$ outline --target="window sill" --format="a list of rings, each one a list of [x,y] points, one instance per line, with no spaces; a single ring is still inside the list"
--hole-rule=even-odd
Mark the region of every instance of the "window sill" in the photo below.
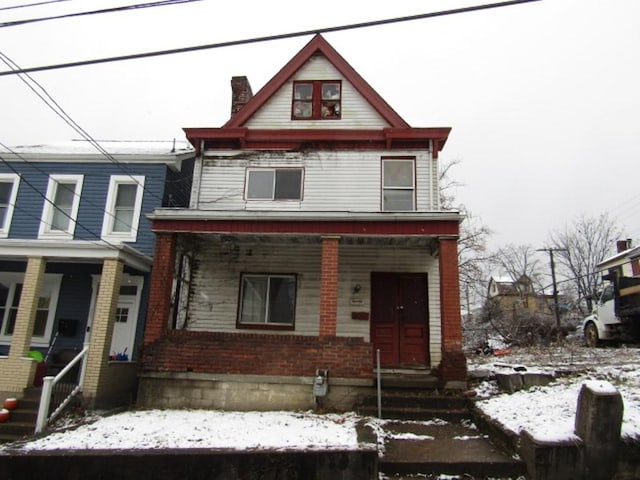
[[[236,324],[236,329],[241,330],[270,330],[291,331],[295,330],[295,326],[286,324],[241,324]]]

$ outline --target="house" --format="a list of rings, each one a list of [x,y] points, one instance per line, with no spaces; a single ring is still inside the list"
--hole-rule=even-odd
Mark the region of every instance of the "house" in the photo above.
[[[220,128],[185,128],[185,133],[197,152],[191,203],[189,209],[158,209],[151,216],[156,246],[138,395],[140,405],[159,407],[183,406],[244,409],[309,408],[316,404],[349,408],[362,390],[374,385],[377,350],[383,371],[438,375],[443,385],[466,380],[466,362],[462,350],[457,250],[460,216],[457,211],[444,211],[439,204],[438,157],[451,128],[411,128],[321,35],[316,35],[254,96],[246,77],[232,77],[232,117]]]
[[[73,141],[59,144],[13,147],[0,150],[0,392],[18,395],[34,383],[37,368],[35,351],[51,365],[57,356],[67,362],[87,345],[88,349],[84,389],[84,395],[89,404],[104,405],[130,400],[135,393],[137,361],[145,322],[154,240],[146,214],[159,207],[186,206],[189,202],[194,151],[186,142],[103,142]]]

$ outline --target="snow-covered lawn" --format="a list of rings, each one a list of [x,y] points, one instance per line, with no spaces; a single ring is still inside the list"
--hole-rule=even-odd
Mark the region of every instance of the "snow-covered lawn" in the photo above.
[[[518,433],[525,428],[538,439],[561,440],[573,438],[576,407],[581,386],[587,382],[607,388],[610,384],[620,392],[624,406],[622,437],[640,439],[640,349],[627,347],[615,348],[589,349],[569,344],[564,347],[516,350],[511,354],[499,357],[488,357],[478,356],[470,359],[469,369],[488,369],[494,372],[515,371],[511,366],[523,367],[530,371],[541,371],[553,374],[557,377],[547,386],[534,387],[510,394],[498,392],[494,382],[484,382],[477,387],[478,395],[487,399],[477,401],[476,405],[485,413],[513,432]]]
[[[356,424],[361,418],[352,413],[319,415],[309,412],[231,412],[192,410],[151,410],[127,412],[111,415],[97,415],[76,428],[65,429],[25,443],[12,445],[7,448],[36,449],[127,449],[206,448],[243,450],[254,449],[322,450],[358,448]],[[540,370],[558,375],[551,384],[510,394],[498,392],[494,381],[485,381],[477,386],[478,397],[477,404],[483,411],[512,431],[518,433],[525,428],[539,438],[564,439],[572,437],[578,393],[583,382],[592,381],[613,385],[621,392],[624,403],[623,436],[640,439],[640,348],[596,349],[568,346],[560,348],[515,351],[509,355],[498,357],[473,356],[469,363],[469,369],[512,370],[508,365],[521,365],[530,370]],[[383,422],[367,419],[372,427],[379,432]]]

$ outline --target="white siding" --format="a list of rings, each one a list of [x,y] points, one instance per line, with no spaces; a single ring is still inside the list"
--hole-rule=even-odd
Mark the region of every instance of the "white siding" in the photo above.
[[[313,57],[267,101],[264,106],[246,122],[245,126],[254,129],[319,129],[379,129],[390,126],[380,115],[335,68],[324,56],[318,55]],[[313,121],[307,120],[291,121],[291,112],[293,88],[293,82],[300,80],[342,80],[342,118],[338,120]]]
[[[391,156],[389,151],[322,151],[309,153],[275,152],[239,152],[233,157],[216,158],[213,154],[206,155],[203,162],[199,193],[198,208],[204,210],[295,210],[312,212],[316,211],[381,212],[381,157]],[[300,167],[304,169],[303,201],[246,201],[244,192],[246,171],[247,167]],[[432,191],[439,179],[433,177],[437,169],[428,151],[394,151],[392,156],[416,156],[416,191],[418,213],[437,210],[437,192]]]
[[[187,326],[189,330],[288,334],[319,335],[320,271],[321,248],[319,244],[313,245],[288,244],[284,245],[238,243],[237,248],[232,245],[212,242],[200,253],[194,273]],[[363,338],[370,342],[370,321],[351,319],[352,312],[370,312],[370,282],[371,272],[426,272],[428,277],[429,337],[430,341],[431,365],[436,365],[440,362],[441,350],[440,306],[438,260],[430,255],[425,248],[390,246],[362,246],[340,245],[339,269],[337,335]],[[291,273],[297,275],[297,287],[295,331],[253,330],[236,330],[236,320],[239,296],[240,276],[242,272],[265,273]],[[353,288],[357,284],[361,286],[360,293],[353,295]]]

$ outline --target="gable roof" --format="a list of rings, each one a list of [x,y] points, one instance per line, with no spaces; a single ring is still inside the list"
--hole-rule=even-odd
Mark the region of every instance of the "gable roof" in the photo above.
[[[225,128],[242,127],[269,99],[277,91],[309,60],[317,53],[321,53],[354,87],[393,128],[409,128],[409,126],[386,102],[328,42],[320,34],[316,34],[309,43],[304,47],[239,111],[222,127]]]

